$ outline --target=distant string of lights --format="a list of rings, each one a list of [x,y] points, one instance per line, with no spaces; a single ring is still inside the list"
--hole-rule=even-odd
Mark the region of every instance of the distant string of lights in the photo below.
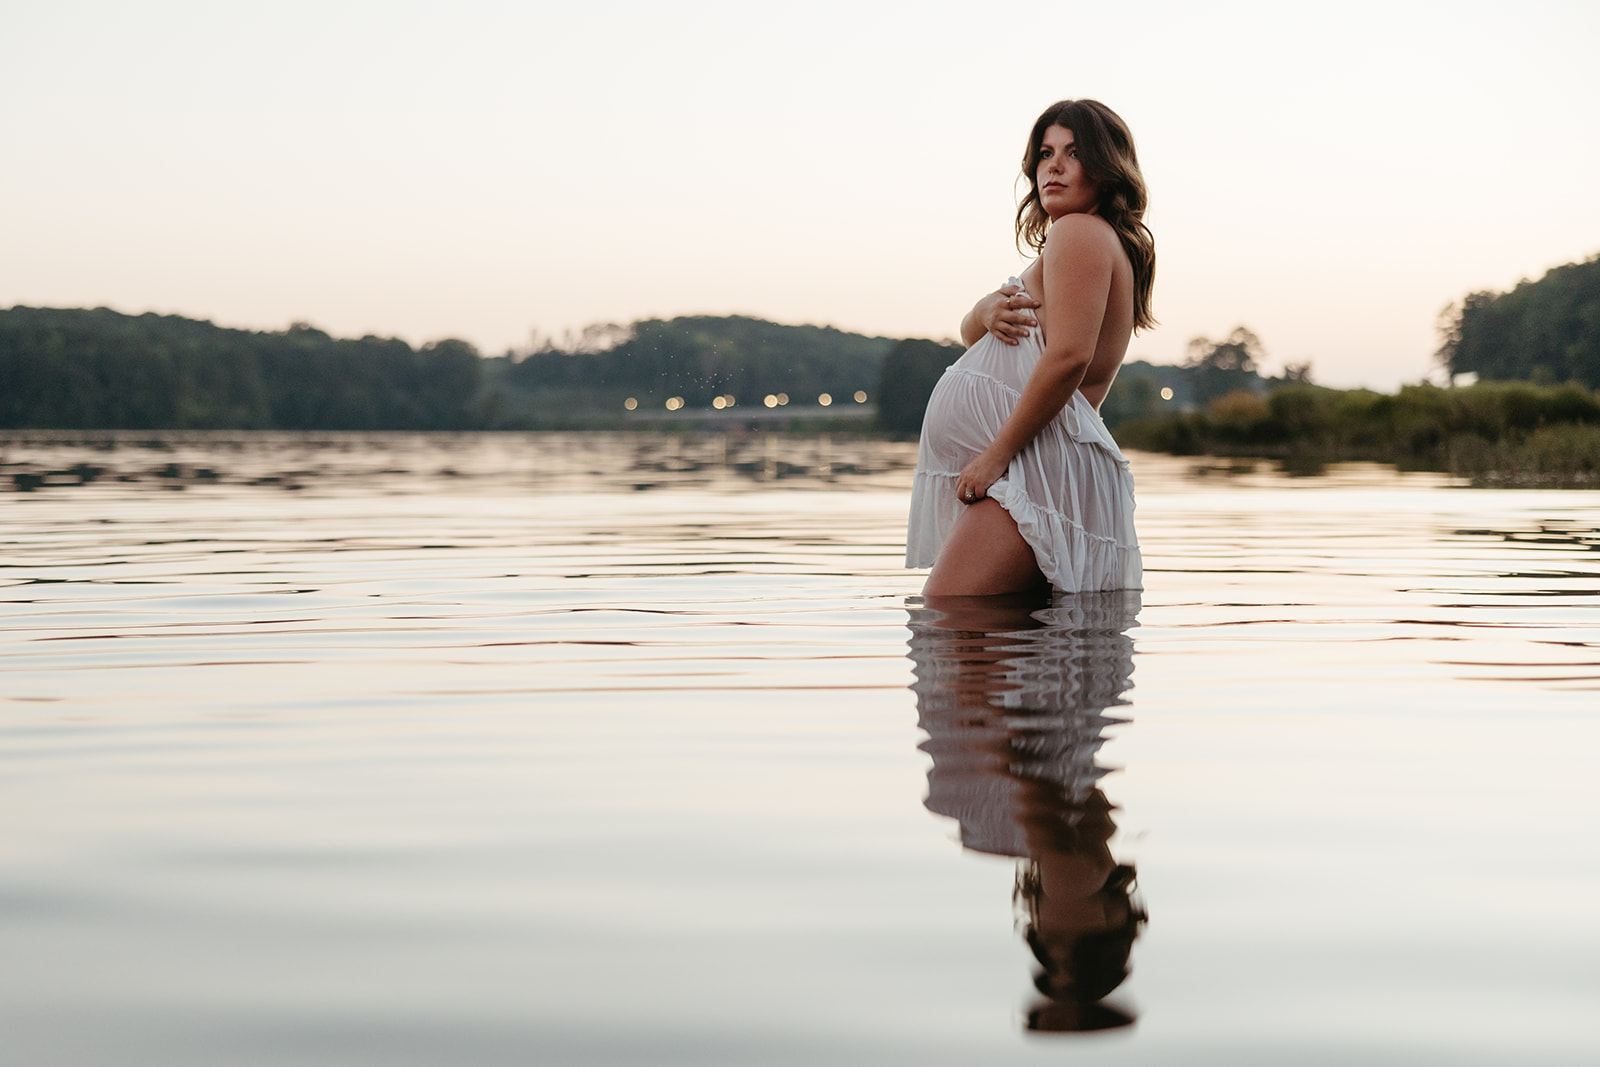
[[[789,405],[791,399],[786,392],[765,395],[762,400],[763,407],[771,409]],[[713,397],[709,405],[714,409],[721,411],[736,406],[736,397],[730,393]],[[684,409],[688,404],[683,396],[673,396],[665,399],[664,406],[667,411],[674,412]],[[832,394],[824,392],[818,395],[816,402],[818,406],[825,407],[833,406],[834,400]],[[639,398],[629,396],[623,402],[623,406],[626,411],[632,412],[638,410],[640,403]],[[863,390],[856,390],[851,397],[856,404],[866,404],[869,395]]]

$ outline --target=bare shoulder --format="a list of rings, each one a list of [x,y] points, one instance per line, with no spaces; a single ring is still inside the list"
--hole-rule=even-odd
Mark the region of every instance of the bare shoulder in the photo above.
[[[1073,213],[1062,217],[1053,222],[1046,237],[1045,254],[1051,258],[1064,256],[1099,259],[1103,257],[1115,258],[1120,249],[1120,242],[1114,229],[1107,221],[1097,215],[1081,213]]]

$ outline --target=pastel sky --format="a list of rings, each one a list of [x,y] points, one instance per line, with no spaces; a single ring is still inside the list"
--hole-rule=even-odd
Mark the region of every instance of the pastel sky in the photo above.
[[[1098,97],[1134,129],[1152,195],[1159,329],[1135,338],[1130,357],[1176,363],[1190,338],[1247,325],[1262,337],[1272,363],[1311,361],[1318,381],[1389,389],[1431,373],[1437,312],[1473,289],[1500,289],[1600,251],[1600,3],[1016,4],[1002,17],[974,4],[522,3],[340,0],[188,3],[1,0],[5,62],[0,67],[0,305],[96,306],[178,313],[267,330],[305,319],[337,335],[461,336],[491,354],[598,322],[692,313],[740,313],[892,336],[952,336],[970,303],[1021,267],[1011,234],[1023,140],[1037,112],[1060,97]]]

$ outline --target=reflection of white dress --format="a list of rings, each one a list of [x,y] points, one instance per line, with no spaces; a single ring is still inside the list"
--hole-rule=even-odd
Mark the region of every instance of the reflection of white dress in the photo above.
[[[1067,592],[1141,588],[1142,563],[1133,522],[1133,481],[1129,465],[1095,409],[1079,391],[1066,406],[1011,462],[1006,473],[987,492],[1008,511],[1033,551],[1041,570],[1055,588]],[[933,391],[924,417],[908,527],[906,566],[931,567],[964,508],[953,488],[960,471],[990,444],[1015,407],[1032,369],[1044,352],[1040,329],[1012,347],[987,334],[947,369]]]
[[[1128,702],[1125,695],[1132,685],[1134,642],[1129,630],[1136,628],[1141,596],[1131,592],[1087,593],[1059,598],[1052,607],[1032,613],[1030,629],[983,633],[955,627],[934,610],[912,610],[909,641],[920,726],[929,736],[920,748],[931,757],[926,805],[932,811],[958,820],[963,846],[976,851],[1021,857],[1031,855],[1026,824],[1068,820],[1084,809],[1108,769],[1097,763],[1106,728],[1128,721],[1106,712]]]

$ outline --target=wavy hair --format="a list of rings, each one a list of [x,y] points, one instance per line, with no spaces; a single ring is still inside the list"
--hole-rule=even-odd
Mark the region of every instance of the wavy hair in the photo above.
[[[1019,205],[1015,225],[1017,247],[1042,252],[1051,219],[1041,206],[1037,181],[1043,138],[1049,128],[1059,125],[1073,132],[1077,156],[1086,176],[1098,186],[1097,214],[1111,224],[1134,269],[1134,328],[1143,331],[1157,325],[1151,309],[1155,262],[1154,236],[1142,220],[1149,198],[1131,133],[1124,121],[1106,105],[1092,99],[1059,101],[1043,111],[1033,126],[1021,171],[1028,182],[1029,192]]]

